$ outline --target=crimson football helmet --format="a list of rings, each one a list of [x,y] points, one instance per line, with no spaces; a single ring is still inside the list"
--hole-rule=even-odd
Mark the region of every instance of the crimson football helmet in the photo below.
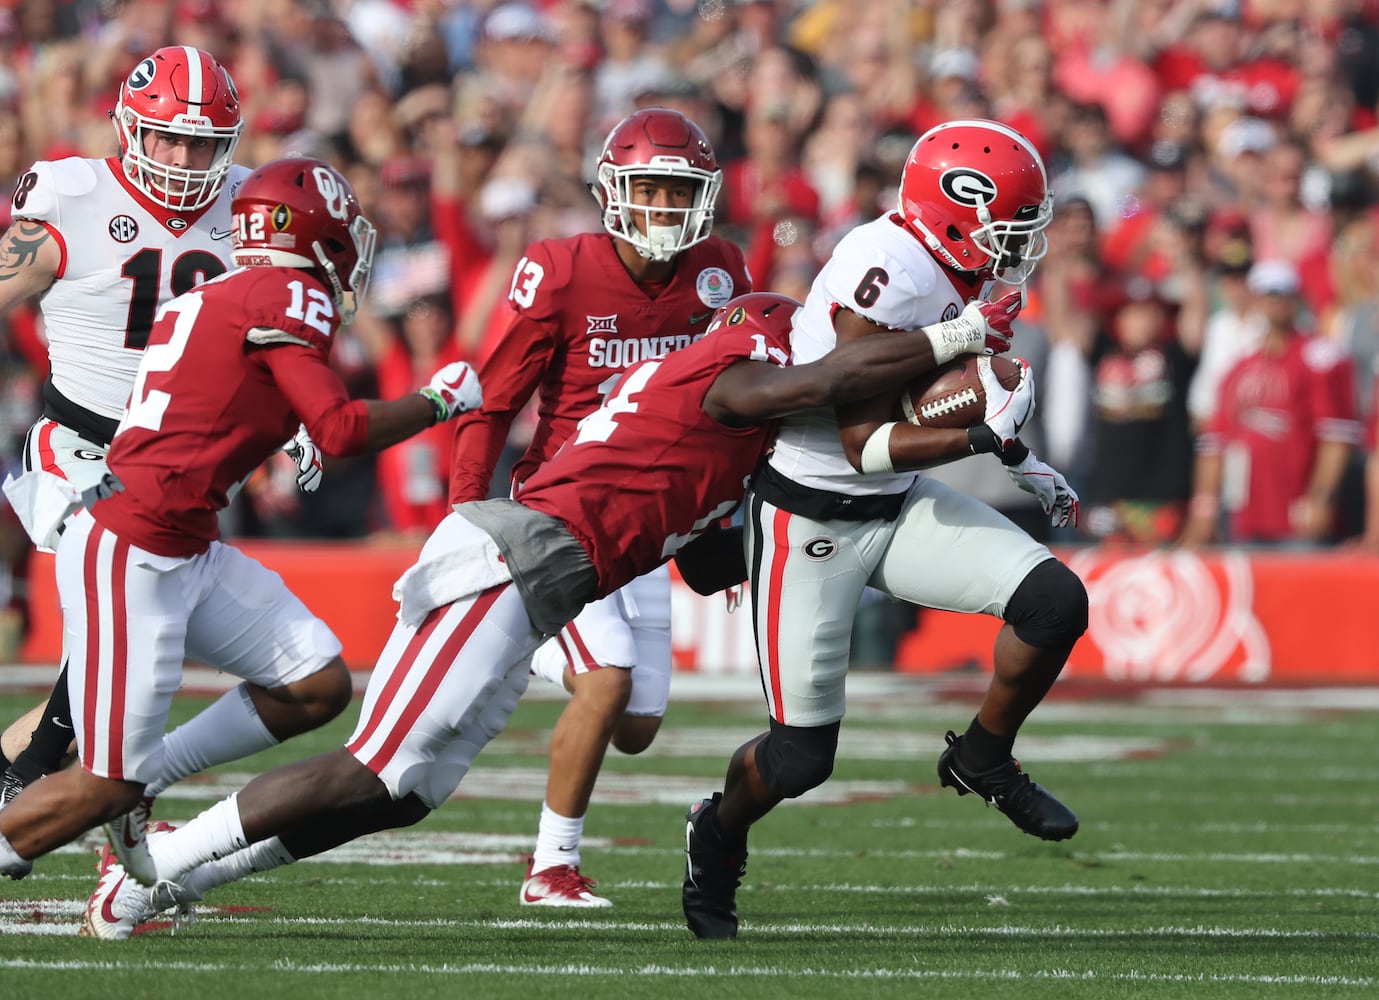
[[[706,330],[706,334],[724,326],[736,326],[744,324],[789,343],[793,315],[803,305],[793,298],[781,294],[766,292],[750,292],[730,300],[716,311]]]
[[[960,271],[981,272],[1009,284],[1023,284],[1048,249],[1044,230],[1052,217],[1052,203],[1043,162],[1031,143],[1017,131],[997,122],[984,120],[955,120],[932,128],[919,138],[906,160],[899,187],[899,211],[908,227],[945,264]]]
[[[192,211],[205,207],[218,195],[226,180],[243,127],[237,91],[227,71],[207,53],[189,46],[166,46],[139,62],[121,86],[113,117],[120,138],[122,163],[128,179],[153,201],[174,211]],[[146,154],[143,138],[150,131],[209,139],[215,143],[214,155],[207,170],[162,165]]]
[[[682,113],[664,108],[648,108],[629,116],[613,128],[604,142],[597,166],[597,186],[593,191],[603,210],[603,227],[613,236],[631,243],[642,256],[663,262],[707,238],[711,231],[715,204],[722,178],[712,147],[702,130]],[[696,188],[689,208],[661,208],[635,203],[632,192],[632,179],[645,176],[691,178]],[[648,214],[653,211],[680,215],[678,224],[670,226],[652,225]],[[634,214],[642,214],[646,230],[644,234],[635,223]]]
[[[376,244],[376,229],[362,213],[352,185],[331,165],[309,157],[287,157],[264,164],[243,182],[231,203],[233,239],[232,259],[236,266],[277,266],[313,268],[331,289],[343,323],[350,323],[367,288]]]

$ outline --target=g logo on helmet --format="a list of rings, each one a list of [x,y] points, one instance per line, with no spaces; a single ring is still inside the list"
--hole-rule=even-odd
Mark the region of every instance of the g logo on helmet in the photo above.
[[[998,189],[996,184],[988,175],[971,168],[961,167],[947,170],[940,177],[940,187],[946,197],[958,204],[974,209],[991,203],[996,197]]]
[[[132,90],[140,90],[145,88],[153,82],[156,74],[156,62],[150,57],[141,61],[131,72],[127,80],[127,86]]]
[[[317,166],[312,173],[328,213],[331,217],[343,222],[349,219],[348,196],[345,189],[338,182],[334,172],[323,166]]]

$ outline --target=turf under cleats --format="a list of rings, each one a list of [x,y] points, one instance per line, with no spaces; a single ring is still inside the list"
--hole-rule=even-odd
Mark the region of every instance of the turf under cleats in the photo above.
[[[1022,831],[1045,840],[1058,841],[1070,838],[1078,831],[1078,820],[1075,814],[1056,798],[1028,777],[1013,757],[986,771],[974,772],[961,763],[959,748],[962,738],[949,731],[944,738],[948,745],[939,758],[938,771],[941,787],[955,787],[959,795],[975,794],[1000,810]]]
[[[715,792],[711,799],[704,799],[691,806],[686,816],[686,872],[682,889],[682,905],[689,929],[700,939],[724,939],[737,937],[736,891],[746,873],[747,851],[745,841],[737,851],[722,848],[707,822],[716,810],[723,796]]]
[[[611,907],[613,902],[591,891],[598,885],[596,881],[581,874],[577,866],[561,865],[548,868],[536,873],[532,872],[533,859],[529,858],[527,873],[521,887],[519,898],[522,905],[554,907],[597,908]]]

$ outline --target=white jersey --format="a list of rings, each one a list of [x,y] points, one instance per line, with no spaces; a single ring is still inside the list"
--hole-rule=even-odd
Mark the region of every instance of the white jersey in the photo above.
[[[802,308],[794,314],[791,341],[794,364],[816,361],[836,347],[836,333],[833,323],[836,307],[842,306],[882,326],[902,332],[957,317],[967,302],[924,246],[890,214],[857,227],[843,237],[813,283]],[[779,473],[799,484],[836,493],[867,495],[901,493],[911,486],[919,474],[912,472],[864,475],[856,471],[844,454],[833,408],[802,412],[784,419],[769,462]]]
[[[125,178],[118,158],[96,159],[72,158],[36,162],[21,179],[14,196],[14,217],[43,222],[58,241],[63,256],[55,280],[40,301],[54,387],[67,399],[99,415],[119,420],[128,400],[156,310],[172,298],[229,269],[231,245],[230,205],[233,195],[251,170],[235,165],[217,199],[200,212],[176,213],[154,204]]]

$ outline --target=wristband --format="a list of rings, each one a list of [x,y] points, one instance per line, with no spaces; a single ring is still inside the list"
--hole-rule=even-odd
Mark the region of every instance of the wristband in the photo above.
[[[419,389],[417,393],[427,400],[433,407],[433,415],[432,426],[445,421],[449,415],[449,408],[440,393],[429,386]]]
[[[889,445],[891,433],[897,422],[893,421],[882,424],[868,438],[864,446],[861,457],[861,470],[864,474],[881,473],[891,473],[895,471]]]
[[[1030,454],[1030,449],[1017,438],[1013,441],[1011,445],[1000,452],[1000,460],[1004,466],[1019,466]]]
[[[1001,444],[994,431],[987,424],[979,424],[968,429],[968,443],[972,454],[997,453],[1001,452]]]

